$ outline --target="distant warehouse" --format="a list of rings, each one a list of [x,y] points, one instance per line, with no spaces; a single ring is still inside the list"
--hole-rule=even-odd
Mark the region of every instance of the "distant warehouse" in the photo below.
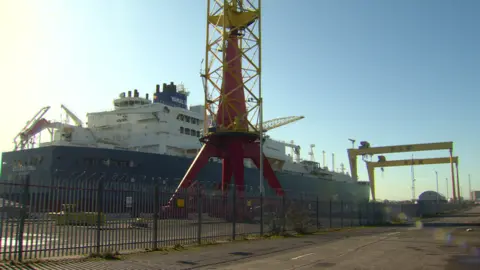
[[[472,191],[471,194],[471,199],[475,201],[479,201],[480,203],[480,191]]]

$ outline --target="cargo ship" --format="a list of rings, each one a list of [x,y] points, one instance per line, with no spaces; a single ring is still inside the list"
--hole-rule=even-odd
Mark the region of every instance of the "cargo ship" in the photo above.
[[[34,116],[14,139],[15,146],[13,151],[2,153],[1,181],[11,183],[19,180],[18,171],[29,171],[31,185],[40,186],[57,185],[59,180],[66,181],[78,181],[74,174],[101,172],[111,176],[108,181],[143,182],[159,181],[159,184],[176,188],[201,147],[201,139],[205,120],[204,105],[189,106],[187,100],[189,93],[182,84],[177,85],[173,83],[157,85],[152,98],[147,94],[141,97],[138,90],[123,92],[113,100],[113,110],[88,113],[86,124],[62,104],[68,121],[48,121],[45,115],[51,107],[44,107]],[[368,182],[358,181],[343,170],[338,171],[322,166],[313,159],[305,160],[300,157],[300,147],[292,142],[281,141],[265,136],[264,153],[268,159],[287,195],[313,194],[323,201],[329,200],[355,202],[368,200],[370,189]],[[210,183],[213,188],[220,183],[222,167],[220,160],[211,159],[208,165],[201,170],[196,181],[206,186]],[[259,170],[249,161],[245,159],[245,178],[246,192],[259,192]],[[274,192],[265,184],[266,194],[274,196]],[[128,175],[128,177],[113,177],[113,175]]]

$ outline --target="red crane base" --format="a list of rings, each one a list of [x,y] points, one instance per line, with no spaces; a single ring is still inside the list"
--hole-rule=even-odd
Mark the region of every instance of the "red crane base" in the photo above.
[[[237,132],[217,132],[202,138],[204,144],[179,185],[179,188],[187,188],[191,185],[193,180],[201,169],[208,163],[210,158],[215,157],[222,159],[222,177],[221,188],[224,194],[228,191],[228,186],[231,180],[232,176],[234,176],[237,194],[241,198],[244,192],[244,158],[250,158],[258,168],[260,165],[260,148],[257,134]],[[268,161],[264,155],[263,160],[264,170],[263,175],[272,189],[276,191],[277,195],[283,196],[284,192],[282,187]]]

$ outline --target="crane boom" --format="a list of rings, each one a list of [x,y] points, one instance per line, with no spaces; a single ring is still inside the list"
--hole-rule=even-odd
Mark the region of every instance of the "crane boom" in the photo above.
[[[367,166],[372,168],[385,167],[407,166],[418,165],[424,165],[443,164],[450,163],[450,158],[448,157],[445,157],[441,158],[436,158],[416,159],[412,159],[396,160],[386,161],[370,162],[366,162]],[[455,164],[459,163],[458,162],[458,156],[457,158],[456,156],[452,158],[452,162]]]
[[[82,127],[83,123],[77,116],[64,105],[62,103],[61,107],[74,122],[75,122],[76,126],[81,127]]]
[[[305,118],[304,116],[290,116],[286,117],[282,117],[269,120],[264,122],[263,125],[263,130],[264,132],[295,122]],[[259,128],[258,125],[256,126],[257,130]]]
[[[458,157],[454,157],[435,158],[415,159],[410,159],[398,160],[386,161],[384,158],[377,162],[366,162],[369,180],[370,181],[372,197],[375,201],[375,177],[374,170],[375,168],[404,166],[419,165],[424,165],[443,164],[454,163],[456,167],[457,180],[459,176],[458,169]],[[455,187],[454,185],[453,192],[454,197],[456,196],[455,191]]]
[[[400,145],[388,146],[374,147],[354,149],[348,149],[349,156],[368,155],[392,153],[412,152],[421,151],[446,150],[453,149],[453,142],[440,142],[436,143],[413,144],[405,145]]]
[[[14,150],[23,149],[28,142],[28,140],[30,137],[32,129],[36,127],[37,123],[42,123],[47,121],[41,118],[47,113],[50,108],[50,106],[46,106],[46,107],[41,108],[26,124],[24,128],[17,134],[13,141],[15,145]]]

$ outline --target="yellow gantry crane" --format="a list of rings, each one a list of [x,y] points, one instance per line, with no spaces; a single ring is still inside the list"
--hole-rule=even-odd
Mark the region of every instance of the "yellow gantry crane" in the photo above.
[[[460,192],[458,188],[456,189],[455,181],[453,155],[453,142],[446,142],[430,143],[418,144],[398,145],[390,146],[370,147],[369,143],[365,141],[361,141],[359,149],[352,148],[347,150],[349,159],[350,165],[351,174],[354,179],[358,179],[357,166],[357,156],[370,156],[382,154],[396,153],[413,152],[424,151],[445,150],[449,150],[450,155],[449,160],[450,165],[451,163],[451,173],[453,197],[454,201],[458,200],[457,199],[457,191],[460,198]],[[375,200],[375,183],[370,183],[371,185],[372,199]],[[459,186],[459,180],[457,176],[457,186]]]
[[[366,162],[369,180],[372,188],[372,198],[375,199],[375,173],[374,175],[375,168],[394,167],[401,166],[424,165],[443,164],[447,164],[452,162],[456,165],[456,170],[457,180],[459,179],[458,166],[458,157],[431,158],[419,159],[411,159],[397,160],[387,161],[385,156],[379,156],[379,162]],[[455,191],[453,191],[454,199],[455,197]],[[455,185],[453,185],[453,186],[455,190]]]

